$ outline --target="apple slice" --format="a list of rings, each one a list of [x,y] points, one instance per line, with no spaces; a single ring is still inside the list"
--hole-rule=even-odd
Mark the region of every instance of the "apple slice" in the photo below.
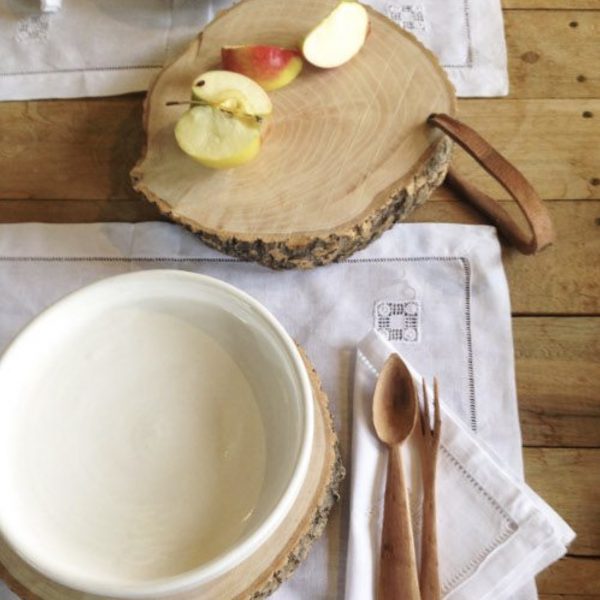
[[[369,30],[369,19],[367,11],[360,3],[352,1],[342,1],[336,8],[307,35],[303,43],[302,51],[306,60],[317,67],[326,68],[337,67],[347,62],[357,54],[364,44]]]
[[[193,82],[192,93],[193,99],[205,102],[210,105],[225,110],[234,114],[243,114],[262,117],[272,113],[272,104],[268,95],[261,86],[251,79],[241,74],[223,70],[208,71],[200,76]]]
[[[178,121],[175,127],[175,134],[176,140],[181,149],[204,166],[216,169],[225,169],[235,167],[247,163],[257,155],[261,146],[261,131],[259,125],[228,114],[217,108],[210,106],[196,106],[184,113]]]
[[[303,60],[302,55],[298,50],[266,45],[246,45],[244,46],[227,46],[222,48],[222,63],[224,69],[242,74],[256,81],[263,89],[270,91],[278,89],[287,85],[297,77],[303,68]]]

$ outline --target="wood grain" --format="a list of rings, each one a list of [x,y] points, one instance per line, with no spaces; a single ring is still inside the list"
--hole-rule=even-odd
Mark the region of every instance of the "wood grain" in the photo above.
[[[560,594],[539,594],[539,600],[600,600],[600,595],[587,595],[589,594],[582,595],[576,594],[578,595],[566,594],[568,595]]]
[[[426,385],[423,380],[422,389],[423,406],[419,409],[419,423],[416,428],[417,437],[419,435],[423,497],[422,504],[421,545],[419,583],[421,594],[421,600],[441,600],[442,594],[441,589],[439,565],[439,549],[437,531],[437,496],[436,492],[439,452],[442,429],[439,394],[438,380],[434,378],[433,383],[433,414],[431,419],[430,400]]]
[[[3,175],[0,185],[0,198],[15,199],[125,199],[135,197],[129,181],[129,171],[140,154],[143,140],[142,127],[142,95],[119,97],[120,98],[16,102],[0,103],[0,170]]]
[[[3,175],[0,185],[0,199],[123,200],[137,197],[131,188],[128,174],[142,151],[141,96],[129,96],[124,98],[18,103],[0,103],[0,170]],[[477,130],[524,173],[544,199],[600,199],[600,162],[597,157],[597,141],[600,137],[600,100],[522,100],[497,99],[490,100],[459,100],[459,117]],[[462,150],[456,150],[454,165],[476,184],[496,197],[508,198],[506,192],[492,182]],[[587,111],[593,113],[591,119],[581,116]],[[434,199],[445,199],[442,194]]]
[[[511,9],[531,9],[539,11],[552,10],[570,10],[577,9],[600,10],[600,0],[502,0],[505,15]]]
[[[417,600],[421,598],[410,511],[401,452],[401,444],[388,446],[388,460],[384,504],[384,511],[381,535],[376,600]]]
[[[552,594],[563,600],[598,600],[600,596],[600,560],[593,558],[579,558],[567,557],[554,564],[537,578],[538,588],[542,598],[544,594]]]
[[[577,537],[569,549],[569,554],[596,557],[600,554],[600,468],[600,449],[536,448],[524,448],[525,474],[529,485],[557,511],[577,533]]]
[[[592,98],[600,96],[600,61],[598,57],[598,41],[600,34],[600,11],[505,11],[505,22],[510,82],[510,98]]]
[[[132,222],[166,220],[160,213],[157,208],[146,201],[139,198],[138,199],[114,201],[106,200],[40,200],[36,199],[14,200],[0,200],[0,223],[36,222],[59,223],[83,223],[121,221]]]
[[[167,216],[198,234],[205,243],[227,254],[274,268],[313,268],[349,256],[427,199],[444,178],[449,162],[451,143],[441,132],[426,122],[431,113],[456,114],[455,91],[433,54],[399,26],[369,6],[370,34],[359,55],[338,69],[307,68],[296,81],[272,94],[273,113],[268,119],[265,141],[257,158],[243,167],[219,171],[202,167],[179,148],[172,132],[187,106],[169,106],[170,100],[187,98],[197,75],[218,66],[223,44],[273,43],[290,47],[336,6],[338,0],[298,0],[283,6],[279,0],[244,0],[218,15],[176,60],[161,71],[148,93],[144,115],[146,141],[143,154],[131,173],[133,186]]]
[[[600,198],[600,162],[598,158],[597,140],[600,136],[600,99],[576,100],[513,100],[509,99],[489,101],[490,100],[459,100],[459,118],[478,131],[521,170],[545,200]],[[479,166],[462,151],[456,148],[452,165],[473,183],[496,198],[508,198],[507,193],[481,170]]]
[[[536,318],[524,317],[513,320],[516,363],[516,374],[523,442],[527,446],[600,447],[600,370],[597,365],[600,354],[600,318]]]
[[[562,201],[549,204],[550,213],[556,228],[557,238],[555,245],[532,258],[523,256],[508,248],[504,252],[504,265],[508,276],[513,312],[520,314],[600,314],[600,240],[600,203],[596,201],[584,201],[576,202]],[[449,222],[482,223],[484,219],[469,207],[460,202],[429,202],[410,216],[409,221],[420,222]],[[502,205],[518,220],[519,214],[513,203],[507,202]]]
[[[587,595],[589,594],[582,595],[576,594],[578,595],[566,594],[568,595],[560,594],[539,594],[539,600],[600,600],[600,595]]]

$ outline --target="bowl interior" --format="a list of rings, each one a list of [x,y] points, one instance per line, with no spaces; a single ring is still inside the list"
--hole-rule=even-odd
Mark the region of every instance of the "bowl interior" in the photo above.
[[[264,534],[270,518],[272,528],[294,481],[297,488],[301,460],[307,441],[306,373],[298,369],[296,350],[265,310],[228,286],[211,279],[183,273],[156,271],[117,277],[86,288],[53,306],[21,333],[0,362],[0,529],[25,560],[55,579],[81,589],[135,589],[136,585],[172,580],[198,569],[210,574],[226,568],[232,553]]]

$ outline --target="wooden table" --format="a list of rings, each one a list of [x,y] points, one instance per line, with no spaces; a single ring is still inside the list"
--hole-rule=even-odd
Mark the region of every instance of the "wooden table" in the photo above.
[[[505,263],[512,296],[518,386],[527,480],[579,533],[567,557],[538,577],[543,600],[600,600],[600,293],[600,0],[504,0],[511,89],[509,98],[460,101],[460,116],[484,135],[521,168],[547,202],[559,235],[556,245],[533,259],[505,250]],[[133,193],[127,175],[139,154],[142,142],[140,94],[123,97],[68,101],[0,103],[0,222],[44,221],[49,222],[137,221],[160,218],[157,212]],[[411,218],[416,221],[480,222],[481,218],[458,201],[444,188]],[[507,199],[506,193],[487,180],[471,160],[457,150],[455,164],[477,184],[499,198]],[[505,206],[516,214],[508,199]]]

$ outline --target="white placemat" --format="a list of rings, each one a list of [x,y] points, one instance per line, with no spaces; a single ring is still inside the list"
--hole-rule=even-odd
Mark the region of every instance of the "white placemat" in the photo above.
[[[401,224],[346,262],[305,272],[274,272],[254,264],[242,263],[206,248],[193,235],[174,225],[164,223],[65,225],[0,225],[0,350],[42,309],[69,292],[104,277],[137,269],[176,268],[209,274],[237,285],[265,304],[304,347],[321,376],[332,405],[340,434],[345,464],[350,465],[351,396],[356,344],[374,327],[429,381],[436,374],[444,384],[445,401],[460,421],[496,454],[513,476],[522,477],[521,441],[516,402],[509,295],[494,227],[440,224]],[[345,561],[348,532],[348,484],[324,539],[317,542],[308,559],[276,595],[277,600],[340,599],[345,597]],[[531,585],[521,598],[535,598]],[[12,597],[0,592],[1,600]]]
[[[79,0],[63,0],[61,10],[43,13],[39,2],[31,0],[0,0],[0,100],[102,96],[145,90],[162,65],[178,54],[218,11],[231,5],[233,0]],[[370,4],[412,32],[437,54],[461,96],[498,96],[508,94],[507,62],[500,0],[411,0],[368,0]]]

